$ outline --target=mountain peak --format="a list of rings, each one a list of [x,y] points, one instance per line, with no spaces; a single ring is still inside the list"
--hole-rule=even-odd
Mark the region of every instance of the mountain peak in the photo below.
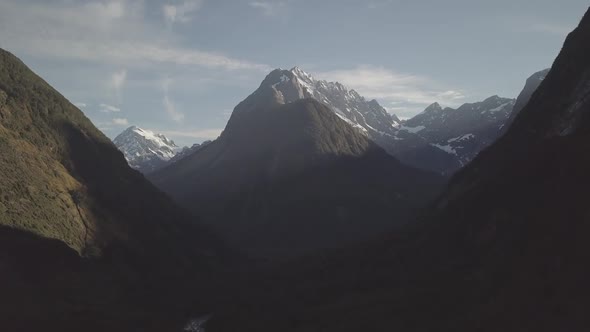
[[[303,70],[298,66],[295,66],[289,70],[295,74],[304,74],[309,75],[308,73]]]
[[[376,140],[389,135],[393,135],[399,122],[398,118],[391,115],[375,100],[368,101],[354,90],[348,88],[340,83],[314,79],[312,75],[296,66],[289,70],[277,69],[270,72],[265,78],[257,90],[237,106],[226,128],[233,127],[235,120],[243,114],[258,110],[267,110],[279,105],[288,104],[303,99],[309,98],[314,99],[326,105],[339,117],[365,135],[373,135]]]
[[[497,101],[501,99],[504,99],[502,98],[497,95],[492,95],[494,96],[491,96],[485,99],[484,102],[488,102]]]
[[[434,102],[426,108],[423,112],[423,113],[438,112],[442,111],[443,109],[439,103],[438,102]]]
[[[310,85],[315,84],[316,81],[314,77],[310,74],[300,68],[301,67],[296,66],[289,71],[300,81],[300,83],[303,85],[307,87]]]
[[[135,126],[131,126],[116,137],[113,141],[117,147],[124,155],[130,166],[144,173],[149,173],[161,167],[178,153],[180,149],[174,142],[161,133],[158,133]]]
[[[261,87],[264,86],[273,86],[273,85],[285,80],[285,76],[288,80],[289,79],[293,78],[293,73],[290,71],[279,68],[273,70],[266,76],[261,85]]]
[[[241,249],[267,255],[282,251],[290,253],[344,244],[344,240],[333,235],[333,227],[353,227],[354,231],[345,232],[355,236],[369,228],[365,222],[352,224],[355,214],[366,218],[366,213],[373,213],[373,207],[356,206],[356,197],[367,197],[354,188],[364,190],[393,176],[394,180],[383,186],[384,192],[369,190],[365,195],[378,198],[370,201],[387,202],[383,207],[387,215],[408,208],[410,193],[402,199],[399,193],[415,186],[399,185],[408,178],[437,178],[430,174],[418,172],[400,163],[376,145],[361,129],[362,111],[370,112],[376,117],[379,113],[367,108],[366,102],[357,105],[351,99],[347,110],[344,95],[318,85],[314,98],[301,98],[290,102],[268,105],[263,97],[265,93],[271,91],[283,93],[288,85],[300,86],[297,80],[265,85],[248,97],[237,107],[221,137],[199,152],[181,160],[152,175],[153,181],[194,212],[213,222],[228,239]],[[343,219],[340,214],[334,214],[335,206],[353,205],[361,211]],[[344,115],[339,106],[360,118],[356,124]],[[300,241],[305,232],[314,229],[313,241]],[[391,202],[400,203],[400,209],[392,208]],[[326,223],[333,226],[326,228],[321,225]],[[346,193],[339,188],[350,188]],[[276,221],[280,221],[280,227],[275,227]],[[352,111],[353,104],[360,108]],[[274,73],[280,78],[283,72]],[[396,197],[390,200],[381,197]],[[325,194],[325,190],[336,193]],[[267,201],[277,202],[269,205]]]

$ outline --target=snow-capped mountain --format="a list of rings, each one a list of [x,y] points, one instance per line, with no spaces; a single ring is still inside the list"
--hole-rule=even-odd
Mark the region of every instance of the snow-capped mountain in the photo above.
[[[290,103],[300,99],[312,98],[325,104],[341,118],[364,134],[374,139],[383,135],[392,135],[397,131],[396,127],[400,126],[400,120],[394,115],[389,114],[376,100],[368,100],[361,96],[354,90],[350,89],[339,83],[316,79],[298,67],[294,67],[290,70],[277,69],[267,76],[262,85],[271,85],[282,97],[281,103]]]
[[[418,167],[444,173],[452,173],[468,163],[482,150],[496,140],[502,133],[502,129],[512,113],[516,100],[492,96],[481,102],[465,104],[456,109],[450,108],[443,108],[437,103],[432,104],[419,114],[403,123],[399,131],[397,145],[393,153],[406,162]],[[410,147],[405,146],[410,135],[418,135],[424,144],[417,149],[414,142]],[[441,151],[447,154],[446,158],[439,155]],[[439,160],[433,160],[435,154],[440,156],[434,158]],[[433,151],[432,147],[440,151]],[[418,140],[414,136],[413,141]]]
[[[375,100],[368,100],[354,91],[337,82],[328,82],[324,80],[318,80],[298,67],[288,70],[277,69],[270,73],[260,85],[269,89],[260,91],[273,91],[274,102],[278,104],[288,104],[301,99],[312,98],[325,104],[339,117],[378,144],[389,153],[409,165],[439,173],[450,174],[467,164],[483,149],[500,137],[507,122],[510,122],[512,112],[516,104],[527,101],[547,72],[538,72],[530,78],[519,100],[504,98],[493,96],[481,102],[465,104],[456,109],[443,107],[437,103],[432,104],[419,114],[409,120],[401,121],[394,115],[389,113]],[[240,106],[240,112],[250,111],[250,101],[246,100]]]
[[[394,115],[389,114],[376,100],[367,100],[361,96],[353,89],[349,89],[343,85],[337,82],[328,82],[324,80],[316,80],[309,74],[305,72],[298,67],[294,67],[291,71],[297,80],[302,85],[306,97],[311,97],[326,104],[335,111],[338,116],[347,122],[372,136],[379,134],[392,134],[401,121]]]
[[[162,134],[159,134],[134,126],[128,128],[116,137],[113,141],[117,147],[124,155],[130,166],[145,174],[152,172],[166,165],[177,153],[181,151],[179,147],[171,140]]]
[[[260,87],[235,107],[228,122],[219,138],[187,157],[149,175],[153,183],[214,228],[234,247],[255,256],[296,255],[318,249],[333,248],[372,237],[384,229],[391,229],[393,223],[401,223],[415,211],[415,207],[432,199],[443,180],[440,176],[404,165],[370,140],[368,136],[374,126],[362,120],[375,109],[359,95],[336,83],[314,82],[294,68],[292,71],[276,70],[267,75]],[[381,109],[383,117],[391,122],[391,118]]]

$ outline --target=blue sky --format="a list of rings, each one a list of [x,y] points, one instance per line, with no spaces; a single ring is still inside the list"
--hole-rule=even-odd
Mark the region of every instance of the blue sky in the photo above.
[[[495,94],[506,97],[516,97],[529,74],[550,66],[560,49],[565,37],[577,24],[588,7],[588,0],[503,0],[487,1],[465,0],[373,0],[279,0],[275,1],[203,0],[152,1],[148,0],[0,0],[0,47],[13,52],[70,100],[79,106],[94,123],[111,138],[131,124],[164,133],[183,146],[216,137],[224,127],[234,106],[254,90],[272,68],[299,66],[317,78],[339,81],[369,98],[375,98],[391,112],[405,118],[418,112],[436,100],[447,107],[477,101]]]

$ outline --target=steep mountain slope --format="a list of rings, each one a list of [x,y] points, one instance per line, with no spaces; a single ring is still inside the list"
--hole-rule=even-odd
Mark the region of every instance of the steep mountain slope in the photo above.
[[[258,303],[273,303],[227,319],[212,322],[209,331],[228,331],[237,326],[244,330],[260,325],[260,317],[272,317],[260,331],[491,331],[587,331],[590,327],[587,310],[590,305],[589,264],[590,247],[586,238],[590,231],[590,213],[585,194],[588,190],[590,158],[586,152],[590,146],[590,25],[590,10],[579,25],[568,37],[550,72],[505,135],[456,175],[435,208],[418,226],[403,233],[392,234],[382,242],[340,253],[328,260],[325,256],[312,263],[306,262],[289,267],[283,266],[269,278],[277,283],[265,285],[267,298],[257,297]],[[291,293],[281,293],[280,289],[296,280],[305,280]]]
[[[161,134],[156,134],[150,131],[134,126],[128,128],[116,137],[113,142],[116,146],[124,155],[129,164],[132,168],[136,169],[145,174],[152,172],[166,165],[176,154],[180,152],[180,148],[171,140]]]
[[[550,70],[551,69],[545,69],[536,73],[535,73],[528,78],[523,89],[516,100],[513,111],[510,116],[503,128],[504,132],[510,127],[516,117],[525,106],[527,105],[533,94],[538,88],[542,82],[546,77]]]
[[[192,155],[152,175],[153,182],[177,199],[182,205],[192,209],[241,248],[260,255],[288,255],[326,247],[340,246],[400,225],[421,205],[433,197],[442,181],[439,177],[404,166],[339,117],[325,105],[313,99],[302,99],[303,91],[295,76],[290,71],[276,70],[267,76],[258,89],[236,107],[223,133],[218,139]]]
[[[463,167],[483,149],[491,144],[503,133],[501,129],[508,120],[515,105],[515,100],[493,96],[481,102],[461,105],[458,109],[447,108],[443,109],[438,103],[434,103],[423,112],[406,121],[401,121],[394,115],[390,114],[374,100],[368,101],[354,90],[349,89],[338,82],[330,82],[315,79],[297,66],[292,69],[276,72],[271,79],[266,79],[265,84],[274,86],[286,103],[306,98],[312,98],[323,103],[344,121],[375,142],[389,153],[410,166],[447,175],[451,174]],[[531,78],[521,95],[521,104],[528,93],[532,93],[538,84],[541,72],[534,75],[535,81]]]
[[[443,109],[438,103],[434,103],[421,113],[406,121],[400,129],[400,132],[410,132],[422,138],[422,146],[418,146],[409,139],[399,139],[393,153],[406,163],[421,168],[448,174],[453,173],[471,161],[478,153],[497,139],[502,133],[501,129],[509,118],[515,104],[515,100],[493,96],[481,102],[465,104],[456,109],[448,108]],[[450,158],[442,159],[438,156],[441,152],[434,152],[432,147],[448,154]]]
[[[76,108],[10,53],[0,49],[0,224],[1,270],[0,325],[3,329],[15,331],[45,330],[58,331],[129,331],[129,324],[156,331],[164,321],[170,324],[184,312],[186,303],[177,286],[192,278],[200,278],[193,264],[201,265],[205,272],[222,249],[217,240],[138,173],[129,168],[123,156],[107,138]],[[166,308],[162,304],[170,301],[176,304]],[[137,292],[150,288],[150,295]]]
[[[311,75],[298,67],[294,67],[290,70],[275,71],[273,75],[269,75],[263,84],[272,85],[283,97],[285,103],[287,103],[306,98],[312,98],[324,104],[340,118],[389,152],[395,151],[395,147],[398,139],[405,139],[407,135],[403,134],[396,136],[402,122],[394,115],[389,113],[375,100],[368,101],[354,90],[346,87],[338,82],[331,82],[316,79]],[[416,138],[410,134],[409,140]]]

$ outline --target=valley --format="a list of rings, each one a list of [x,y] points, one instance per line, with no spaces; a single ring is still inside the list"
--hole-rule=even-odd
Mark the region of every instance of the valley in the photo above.
[[[388,55],[361,46],[366,41],[352,38],[359,27],[353,20],[332,20],[333,11],[317,3],[293,24],[294,2],[255,2],[240,5],[241,21],[220,4],[207,1],[170,2],[164,5],[132,0],[49,3],[0,1],[0,133],[0,331],[218,332],[493,331],[585,332],[590,329],[589,245],[590,211],[586,199],[590,177],[590,8],[562,4],[564,17],[568,9],[583,16],[569,32],[550,68],[538,71],[551,39],[530,37],[534,32],[560,36],[556,25],[536,25],[532,31],[510,28],[510,34],[530,34],[512,45],[512,36],[489,37],[485,21],[499,18],[475,4],[478,25],[468,20],[461,10],[472,8],[448,3],[456,12],[442,25],[430,11],[419,8],[429,33],[399,29],[423,37],[453,27],[467,46],[451,57],[437,43],[405,43],[411,59],[396,45]],[[278,65],[300,59],[305,65],[283,68],[191,48],[219,43],[260,60],[269,55]],[[375,15],[398,12],[417,20],[413,5],[382,2],[363,8]],[[286,37],[314,26],[303,23],[319,14],[334,26],[306,34],[306,44]],[[388,20],[365,21],[356,6],[353,17],[377,35]],[[94,41],[90,47],[79,40],[63,55],[55,36],[64,41],[79,35]],[[385,55],[415,71],[407,74],[369,63],[386,63]],[[486,54],[478,51],[465,26],[486,36]],[[259,35],[235,38],[249,29],[275,36],[257,49]],[[348,38],[347,52],[328,57],[343,34]],[[6,15],[18,9],[32,26],[23,26]],[[557,14],[548,4],[534,4],[540,14]],[[485,77],[473,63],[490,59]],[[40,31],[48,43],[23,38]],[[113,43],[120,38],[134,46],[118,50]],[[232,16],[240,28],[217,25]],[[21,45],[43,45],[34,56]],[[458,57],[467,68],[445,68]],[[438,50],[435,66],[423,50]],[[339,69],[346,60],[359,65],[351,70]],[[142,45],[145,32],[158,48]],[[94,64],[102,81],[96,85],[92,74]],[[84,79],[61,92],[83,72]],[[391,41],[405,40],[391,30]],[[507,44],[501,55],[492,47]],[[340,4],[342,19],[349,5]],[[110,76],[104,68],[116,68]]]

